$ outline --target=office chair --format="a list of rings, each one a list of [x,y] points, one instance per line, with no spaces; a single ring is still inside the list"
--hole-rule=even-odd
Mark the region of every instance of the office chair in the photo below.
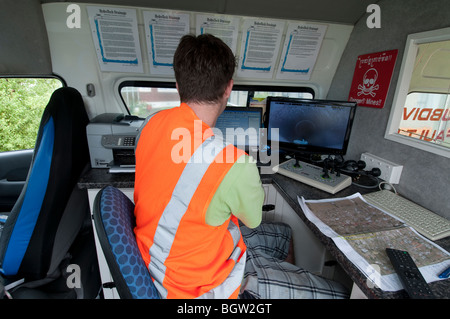
[[[0,237],[0,271],[2,280],[5,284],[20,280],[24,282],[9,292],[13,298],[95,298],[98,294],[101,286],[89,207],[87,192],[78,188],[77,183],[83,171],[89,167],[89,153],[86,134],[86,126],[89,121],[80,92],[72,88],[65,87],[57,90],[53,93],[43,113],[28,175],[22,191],[7,219]],[[80,271],[75,274],[74,269]]]
[[[159,299],[160,295],[155,286],[138,248],[133,230],[135,226],[134,205],[128,197],[115,187],[111,186],[107,186],[101,190],[96,196],[93,209],[94,223],[98,238],[116,288],[121,299]]]

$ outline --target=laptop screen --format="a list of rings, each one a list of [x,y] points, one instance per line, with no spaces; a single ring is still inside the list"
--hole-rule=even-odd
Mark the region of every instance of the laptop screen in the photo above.
[[[227,107],[217,120],[214,132],[217,135],[221,134],[224,140],[238,147],[259,146],[259,130],[262,125],[262,109],[258,107]]]

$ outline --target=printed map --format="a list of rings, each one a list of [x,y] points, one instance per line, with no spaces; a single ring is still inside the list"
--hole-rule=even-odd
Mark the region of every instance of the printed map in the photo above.
[[[323,200],[311,200],[299,199],[299,203],[308,218],[326,235],[333,239],[338,248],[367,276],[371,278],[374,270],[378,275],[379,280],[377,285],[384,290],[394,291],[402,288],[389,259],[385,251],[386,247],[408,251],[428,282],[440,280],[435,274],[450,265],[450,254],[409,227],[394,217],[376,208],[365,202],[359,193],[344,198]]]
[[[305,203],[313,213],[324,223],[331,228],[337,233],[342,236],[353,234],[367,233],[396,228],[403,227],[403,223],[396,219],[388,215],[376,208],[366,203],[358,197],[334,201],[318,202],[313,203],[309,202]]]
[[[385,249],[387,247],[408,251],[419,268],[425,266],[438,263],[446,260],[450,257],[428,241],[418,236],[408,227],[398,229],[364,234],[346,236],[344,237],[357,253],[364,257],[369,264],[377,264],[380,268],[381,275],[387,275],[395,272],[386,254]]]

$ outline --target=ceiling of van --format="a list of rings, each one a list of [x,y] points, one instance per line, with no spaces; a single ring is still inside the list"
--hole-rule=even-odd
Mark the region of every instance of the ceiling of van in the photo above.
[[[120,5],[179,10],[205,12],[236,15],[264,17],[271,18],[278,18],[294,20],[323,21],[350,24],[354,24],[366,13],[367,5],[378,2],[378,0],[150,0],[78,0],[79,3],[93,3],[107,5]],[[42,3],[57,2],[75,2],[64,0],[41,0]]]

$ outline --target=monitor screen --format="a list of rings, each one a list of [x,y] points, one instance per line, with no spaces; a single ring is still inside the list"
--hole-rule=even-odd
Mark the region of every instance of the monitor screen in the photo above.
[[[328,155],[345,155],[347,148],[353,120],[356,108],[356,103],[352,102],[317,100],[312,100],[278,97],[268,97],[266,109],[266,122],[268,141],[272,140],[271,128],[279,128],[279,148],[299,153],[319,154]]]
[[[214,133],[217,135],[217,128],[223,136],[224,140],[238,147],[259,146],[259,130],[262,125],[262,109],[258,107],[227,107],[217,120]]]

